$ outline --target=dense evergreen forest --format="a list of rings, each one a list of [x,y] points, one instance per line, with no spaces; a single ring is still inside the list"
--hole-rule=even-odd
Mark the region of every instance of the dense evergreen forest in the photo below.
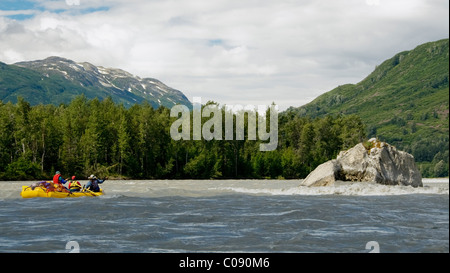
[[[149,104],[137,104],[129,108],[116,104],[109,98],[101,101],[97,99],[89,100],[80,95],[69,104],[32,106],[21,97],[16,104],[0,102],[0,180],[25,180],[50,179],[58,169],[65,177],[75,175],[80,179],[85,179],[91,172],[101,177],[106,176],[120,178],[148,179],[273,178],[303,178],[318,165],[336,156],[341,150],[349,148],[366,139],[366,129],[360,118],[354,115],[317,118],[299,117],[288,112],[279,114],[278,147],[275,151],[263,152],[258,149],[260,141],[248,140],[246,129],[245,140],[219,140],[175,141],[170,136],[170,126],[177,118],[170,118],[170,109],[162,107],[155,109]],[[203,122],[209,119],[203,117]]]

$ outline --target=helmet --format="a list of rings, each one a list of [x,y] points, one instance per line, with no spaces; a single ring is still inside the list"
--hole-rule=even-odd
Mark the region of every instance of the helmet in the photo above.
[[[72,180],[75,180],[76,178],[76,176],[72,176]]]

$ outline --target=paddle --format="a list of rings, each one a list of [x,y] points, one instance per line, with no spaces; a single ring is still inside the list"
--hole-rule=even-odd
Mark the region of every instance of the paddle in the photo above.
[[[93,196],[96,197],[97,195],[92,191],[88,189],[84,189]]]
[[[85,185],[83,185],[82,192],[89,193],[93,196],[96,197],[97,195],[92,191],[86,188],[85,189]]]

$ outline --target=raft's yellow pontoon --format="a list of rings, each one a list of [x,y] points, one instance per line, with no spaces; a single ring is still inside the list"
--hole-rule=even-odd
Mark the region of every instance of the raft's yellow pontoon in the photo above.
[[[37,197],[50,198],[60,198],[81,197],[93,197],[103,195],[103,191],[97,192],[88,191],[76,192],[64,192],[52,191],[48,191],[44,188],[40,187],[34,187],[34,188],[27,186],[22,186],[22,190],[21,195],[24,198],[33,198]]]

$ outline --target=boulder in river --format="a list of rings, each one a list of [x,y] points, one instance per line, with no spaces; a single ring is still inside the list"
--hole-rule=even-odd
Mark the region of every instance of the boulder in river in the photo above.
[[[406,152],[397,150],[395,147],[372,137],[367,143],[360,143],[348,150],[340,152],[337,158],[326,162],[320,165],[304,179],[301,185],[308,186],[322,186],[333,185],[336,180],[349,181],[370,182],[374,182],[387,185],[410,185],[414,187],[423,186],[421,174],[416,165],[413,156]]]
[[[302,183],[303,186],[326,186],[333,185],[336,180],[336,176],[340,173],[340,164],[335,160],[330,160],[318,166],[314,171],[310,173],[307,177]]]

